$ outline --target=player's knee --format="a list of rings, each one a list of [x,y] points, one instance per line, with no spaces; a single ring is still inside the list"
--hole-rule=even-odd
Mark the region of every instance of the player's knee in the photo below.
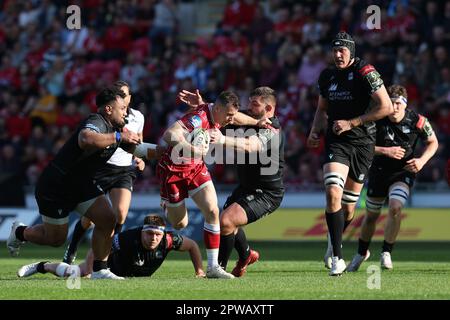
[[[333,205],[337,205],[339,206],[341,205],[342,193],[342,189],[341,189],[338,187],[332,186],[327,188],[326,193],[327,203],[333,206]]]
[[[206,219],[213,219],[219,216],[219,211],[217,206],[212,205],[205,208],[204,207],[203,213]]]
[[[391,208],[401,209],[405,204],[409,196],[409,188],[403,185],[394,185],[396,186],[392,187],[389,193],[389,206],[391,212]]]
[[[400,217],[402,209],[402,205],[399,203],[394,203],[396,204],[391,204],[389,207],[389,215],[396,219]]]
[[[221,231],[222,231],[228,234],[230,232],[225,232],[229,230],[234,230],[235,226],[231,219],[230,219],[228,215],[225,214],[220,217],[220,227]]]

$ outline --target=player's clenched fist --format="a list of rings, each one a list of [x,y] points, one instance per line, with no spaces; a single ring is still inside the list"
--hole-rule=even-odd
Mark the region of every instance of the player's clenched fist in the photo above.
[[[320,136],[319,134],[315,132],[311,132],[307,140],[307,146],[310,148],[315,148],[319,147],[320,143]]]
[[[134,144],[138,144],[142,142],[141,141],[139,135],[135,133],[124,128],[122,133],[121,134],[121,140],[126,143]]]

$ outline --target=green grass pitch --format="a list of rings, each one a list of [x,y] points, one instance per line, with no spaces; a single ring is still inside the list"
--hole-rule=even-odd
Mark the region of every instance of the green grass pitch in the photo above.
[[[196,279],[193,274],[193,269],[187,253],[172,252],[158,271],[150,278],[138,278],[121,281],[106,280],[96,281],[82,278],[80,289],[68,289],[65,280],[49,275],[38,275],[23,279],[17,278],[16,271],[21,265],[44,260],[58,261],[62,256],[64,248],[51,248],[28,245],[24,246],[19,257],[15,258],[9,257],[4,243],[0,243],[3,247],[0,251],[0,300],[15,299],[52,299],[73,300],[116,299],[125,300],[129,299],[218,300],[240,299],[245,300],[270,299],[296,300],[311,299],[374,299],[378,300],[397,299],[450,299],[450,244],[446,242],[423,242],[417,243],[399,241],[393,253],[394,271],[381,271],[379,289],[369,289],[367,285],[370,275],[366,271],[370,265],[379,266],[380,243],[374,242],[371,247],[372,256],[357,273],[347,273],[340,277],[330,277],[322,262],[322,257],[327,243],[319,242],[251,242],[252,246],[261,253],[260,261],[249,267],[246,277],[230,280]],[[344,253],[347,263],[351,258],[357,246],[354,242],[344,242]],[[84,255],[87,249],[84,245],[80,251],[80,257]],[[235,255],[229,263],[229,270],[234,266]],[[202,253],[205,259],[205,253],[202,247]]]

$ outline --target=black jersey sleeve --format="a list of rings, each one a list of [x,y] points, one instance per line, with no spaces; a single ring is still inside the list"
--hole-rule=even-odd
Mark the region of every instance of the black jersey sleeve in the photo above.
[[[327,97],[328,84],[330,76],[330,73],[328,69],[324,69],[320,74],[319,76],[318,83],[318,89],[321,97],[326,99]]]
[[[372,65],[364,63],[361,63],[359,67],[358,71],[360,75],[367,93],[371,95],[376,91],[384,85],[383,81],[381,78],[380,74],[378,72]]]
[[[180,234],[173,232],[169,232],[166,234],[167,244],[167,250],[174,250],[178,251],[179,250],[183,243],[183,238]]]
[[[86,120],[82,126],[81,129],[89,129],[98,133],[107,133],[108,131],[107,126],[103,118],[98,114],[91,114]]]

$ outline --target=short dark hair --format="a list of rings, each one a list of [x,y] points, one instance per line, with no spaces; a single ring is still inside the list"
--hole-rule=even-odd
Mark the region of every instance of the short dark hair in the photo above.
[[[119,80],[113,83],[114,88],[115,87],[119,88],[119,89],[123,87],[124,86],[128,88],[130,91],[130,85],[126,82],[122,80]]]
[[[260,97],[264,100],[266,101],[268,100],[272,100],[273,103],[276,104],[276,92],[272,88],[265,86],[261,86],[263,87],[258,87],[251,91],[250,96],[250,98],[255,97]]]
[[[407,99],[407,92],[406,88],[400,85],[392,85],[387,88],[388,95],[392,98],[402,96]]]
[[[96,96],[96,104],[98,108],[102,108],[109,104],[115,100],[116,100],[118,96],[122,98],[125,98],[126,96],[124,92],[118,88],[114,86],[108,86],[110,87],[103,88]]]
[[[222,106],[232,105],[234,108],[239,109],[239,97],[233,92],[228,90],[220,93],[216,100],[216,103]]]
[[[156,214],[148,214],[144,219],[144,224],[147,225],[161,226],[165,228],[166,224],[163,218],[160,216]]]

